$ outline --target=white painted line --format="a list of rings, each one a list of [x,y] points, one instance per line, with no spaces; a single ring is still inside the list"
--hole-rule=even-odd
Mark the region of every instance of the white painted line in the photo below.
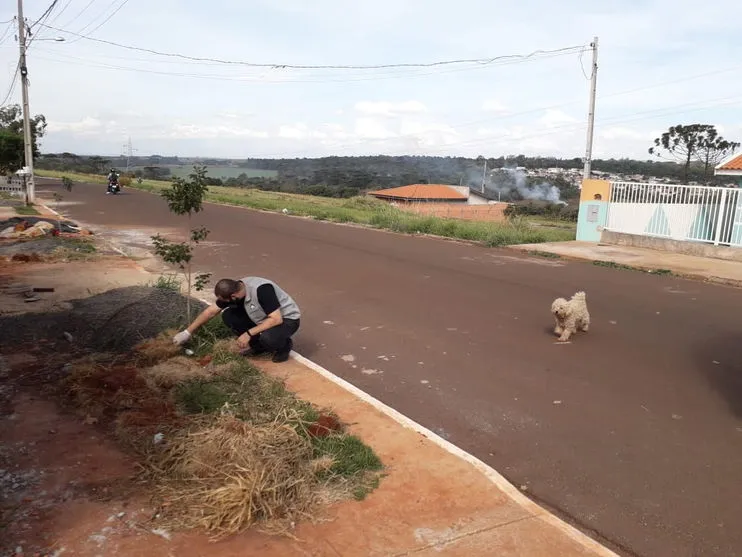
[[[61,218],[65,218],[60,213],[52,209],[46,205],[44,204],[39,205],[44,208],[46,210],[52,213],[58,217]]]
[[[526,497],[502,475],[482,461],[449,442],[433,432],[390,407],[350,383],[335,375],[323,367],[292,350],[291,357],[302,364],[354,395],[394,420],[401,425],[422,435],[446,451],[471,465],[485,476],[516,503],[539,518],[549,523],[579,544],[601,557],[619,557],[617,554],[597,542],[588,536],[544,509]]]

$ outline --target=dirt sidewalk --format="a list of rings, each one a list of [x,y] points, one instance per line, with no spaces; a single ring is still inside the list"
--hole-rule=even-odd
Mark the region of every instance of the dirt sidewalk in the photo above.
[[[178,555],[182,557],[260,555],[265,557],[310,556],[354,557],[419,555],[484,556],[601,556],[615,555],[531,502],[493,470],[316,365],[295,354],[293,359],[281,366],[260,360],[255,363],[266,373],[283,379],[290,390],[318,405],[328,406],[381,457],[387,472],[378,489],[361,502],[349,501],[331,507],[327,522],[298,525],[295,539],[269,537],[252,532],[213,544],[205,534],[168,532],[148,529],[145,523],[157,511],[149,506],[147,496],[128,485],[136,473],[135,463],[91,423],[69,414],[45,398],[32,373],[20,392],[9,393],[1,435],[0,485],[6,493],[22,492],[21,504],[13,512],[9,525],[1,525],[12,542],[11,553],[31,555],[28,548],[53,547],[56,555]],[[64,307],[68,300],[114,287],[152,282],[153,278],[127,259],[109,256],[99,261],[5,265],[0,274],[10,279],[57,288],[33,309],[54,311]],[[5,359],[5,376],[17,365],[27,370],[38,360],[34,349]],[[6,305],[12,312],[31,309]],[[37,349],[50,340],[39,338]]]
[[[667,273],[668,271],[678,276],[733,286],[742,287],[742,264],[735,261],[729,261],[627,246],[619,246],[584,242],[573,241],[509,246],[512,250],[557,256],[567,259],[590,261],[607,266],[623,267],[650,272]]]

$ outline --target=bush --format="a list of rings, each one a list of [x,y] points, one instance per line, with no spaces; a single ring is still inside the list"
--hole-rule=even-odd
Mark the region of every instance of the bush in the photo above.
[[[539,216],[557,220],[561,220],[573,222],[577,222],[579,209],[577,206],[554,204],[546,202],[532,201],[526,201],[510,204],[505,210],[505,216],[510,218],[520,216]]]
[[[127,187],[131,185],[132,181],[131,177],[127,176],[121,176],[123,177],[119,178],[119,182],[122,187]]]

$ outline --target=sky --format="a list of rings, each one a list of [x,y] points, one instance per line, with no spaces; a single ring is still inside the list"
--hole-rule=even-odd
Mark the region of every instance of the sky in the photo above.
[[[33,32],[28,51],[30,112],[45,114],[49,129],[40,146],[43,152],[120,155],[129,136],[136,154],[249,158],[308,157],[388,154],[462,156],[540,155],[583,158],[585,150],[593,36],[599,36],[594,158],[646,158],[653,139],[674,124],[713,123],[726,138],[742,142],[742,1],[725,0],[703,3],[687,0],[497,0],[209,0],[58,0],[46,20],[33,26],[53,0],[24,0],[24,10]],[[9,93],[18,58],[14,3],[7,0],[0,9],[0,52],[0,101]],[[398,66],[373,69],[303,69],[284,66]],[[197,61],[136,50],[141,49],[231,62]],[[477,63],[413,66],[462,59],[492,60]],[[16,83],[8,102],[20,102],[20,87]],[[116,42],[129,48],[102,43],[94,39]]]

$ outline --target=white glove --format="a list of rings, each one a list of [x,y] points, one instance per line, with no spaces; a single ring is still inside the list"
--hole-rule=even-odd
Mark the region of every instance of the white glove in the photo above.
[[[191,336],[190,332],[188,330],[184,330],[173,337],[173,343],[177,345],[181,345],[190,340]]]

